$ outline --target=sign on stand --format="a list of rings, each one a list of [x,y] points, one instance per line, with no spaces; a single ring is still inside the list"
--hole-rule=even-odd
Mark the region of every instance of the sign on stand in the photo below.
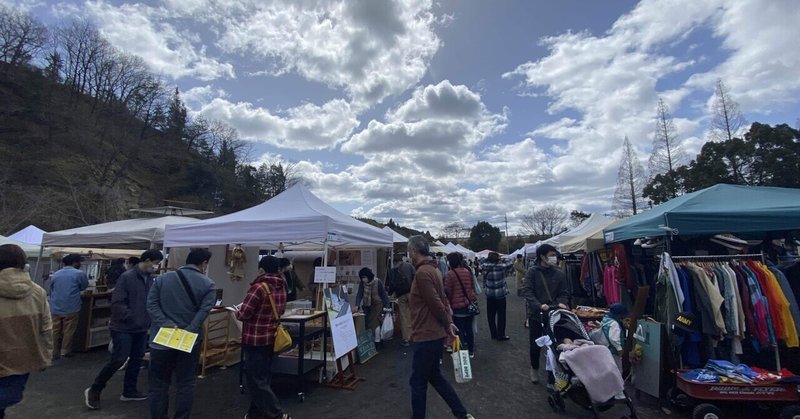
[[[345,286],[339,286],[324,289],[324,300],[330,322],[335,358],[338,359],[347,354],[358,346],[358,342],[353,319],[353,315],[346,290]]]
[[[337,270],[335,266],[330,267],[315,267],[314,283],[329,283],[331,284],[336,282],[336,274]]]

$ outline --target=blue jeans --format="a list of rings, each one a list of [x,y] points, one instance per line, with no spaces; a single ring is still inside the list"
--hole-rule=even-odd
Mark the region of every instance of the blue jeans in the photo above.
[[[194,393],[197,377],[197,372],[201,342],[198,342],[190,353],[169,349],[151,349],[150,354],[149,383],[149,391],[148,400],[152,419],[168,419],[169,399],[169,389],[173,373],[175,374],[176,390],[176,396],[175,419],[188,419],[191,415]]]
[[[146,332],[134,333],[130,333],[111,331],[113,346],[110,360],[103,368],[97,376],[92,386],[92,390],[97,391],[102,391],[110,379],[129,358],[128,365],[125,372],[123,390],[123,395],[135,395],[137,392],[138,377],[144,352],[148,341]]]
[[[243,345],[242,349],[244,356],[244,364],[248,390],[250,394],[250,406],[248,412],[248,417],[254,419],[260,419],[264,418],[268,419],[282,417],[283,413],[279,400],[271,389],[271,378],[272,374],[271,369],[273,357],[273,346],[253,346]]]
[[[412,419],[424,419],[426,415],[427,390],[428,383],[430,383],[448,405],[456,418],[462,419],[466,418],[467,411],[450,383],[441,373],[439,362],[442,358],[444,346],[444,338],[431,341],[419,342],[414,344],[414,349],[410,382],[412,397]]]
[[[0,378],[0,418],[4,418],[6,408],[18,403],[22,400],[25,386],[30,374],[26,374],[12,375]]]

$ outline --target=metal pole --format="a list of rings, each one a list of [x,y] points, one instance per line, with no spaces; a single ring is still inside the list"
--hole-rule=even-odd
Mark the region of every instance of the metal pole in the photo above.
[[[40,244],[40,249],[34,271],[33,278],[34,283],[41,285],[39,286],[44,286],[43,281],[43,279],[40,283],[40,278],[39,271],[41,264],[41,260],[43,256],[43,252],[44,246]]]

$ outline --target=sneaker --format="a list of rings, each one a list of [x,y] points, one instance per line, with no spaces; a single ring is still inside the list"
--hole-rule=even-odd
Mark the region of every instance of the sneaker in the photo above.
[[[475,419],[475,417],[471,414],[468,413],[465,418],[468,419]]]
[[[524,324],[525,329],[526,328],[529,328],[530,327],[529,322],[529,320],[526,320]]]
[[[410,346],[410,342],[408,340],[404,340],[401,342],[401,346],[405,347],[409,347]]]
[[[93,391],[91,387],[87,387],[84,392],[84,399],[86,407],[91,410],[95,410],[100,409],[100,392],[94,390]]]
[[[142,401],[147,399],[147,395],[143,393],[137,392],[135,393],[127,394],[123,394],[120,396],[120,400],[123,401]]]
[[[531,368],[530,373],[530,378],[531,382],[535,384],[539,382],[538,370]]]
[[[502,336],[497,338],[498,341],[507,341],[511,339],[509,336]]]
[[[471,352],[469,354],[469,358],[471,359],[475,357],[473,356],[475,356],[473,352]]]

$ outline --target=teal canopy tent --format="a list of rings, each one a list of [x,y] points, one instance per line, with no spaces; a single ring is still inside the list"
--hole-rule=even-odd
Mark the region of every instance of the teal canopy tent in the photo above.
[[[800,229],[800,189],[746,186],[720,184],[678,197],[632,217],[614,226],[603,230],[606,244],[648,236],[679,235],[706,235],[722,233],[751,233]]]

